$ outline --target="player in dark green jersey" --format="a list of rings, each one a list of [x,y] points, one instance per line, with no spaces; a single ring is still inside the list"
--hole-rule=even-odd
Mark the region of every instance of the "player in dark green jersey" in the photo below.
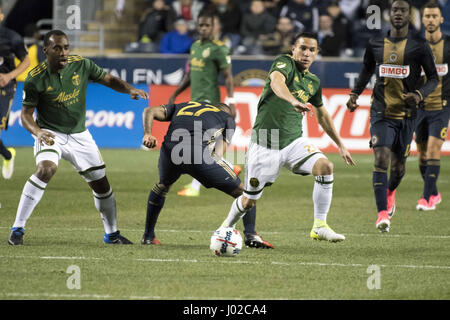
[[[245,186],[243,195],[236,199],[231,206],[228,216],[221,227],[233,227],[241,216],[245,216],[261,196],[265,187],[272,185],[277,178],[283,166],[296,174],[303,175],[313,175],[315,179],[313,192],[314,212],[314,222],[310,235],[312,239],[336,242],[344,240],[345,236],[334,232],[328,225],[326,221],[332,198],[333,177],[333,165],[318,148],[302,135],[302,125],[303,113],[311,111],[306,103],[311,103],[314,108],[317,120],[327,134],[336,144],[342,157],[347,164],[354,165],[350,154],[341,141],[328,112],[322,102],[322,91],[319,78],[308,71],[318,53],[318,46],[317,35],[309,33],[304,33],[297,36],[292,47],[292,55],[282,55],[276,58],[270,70],[258,106],[258,111],[253,129],[251,142],[247,152],[246,161]]]
[[[113,193],[106,176],[104,163],[98,148],[89,132],[85,127],[86,115],[86,92],[89,79],[98,82],[116,91],[129,94],[134,99],[142,98],[148,100],[148,95],[145,91],[137,89],[122,80],[107,73],[90,60],[77,56],[69,55],[69,42],[65,33],[59,30],[52,30],[44,36],[44,52],[48,59],[30,71],[24,85],[24,94],[21,118],[23,125],[33,136],[35,140],[34,152],[37,166],[37,170],[26,183],[21,196],[15,221],[8,242],[12,245],[23,245],[23,235],[26,222],[41,199],[47,185],[57,170],[58,163],[61,158],[69,161],[90,186],[93,191],[95,206],[101,215],[105,229],[104,242],[112,244],[132,244],[129,240],[122,236],[116,226],[116,204]],[[36,122],[33,117],[35,109],[37,113]]]

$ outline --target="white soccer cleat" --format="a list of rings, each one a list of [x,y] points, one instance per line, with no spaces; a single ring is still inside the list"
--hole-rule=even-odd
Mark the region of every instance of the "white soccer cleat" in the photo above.
[[[339,234],[335,232],[323,221],[319,219],[315,219],[313,227],[310,233],[310,237],[315,240],[324,240],[332,242],[339,242],[345,240],[345,236],[341,234]]]

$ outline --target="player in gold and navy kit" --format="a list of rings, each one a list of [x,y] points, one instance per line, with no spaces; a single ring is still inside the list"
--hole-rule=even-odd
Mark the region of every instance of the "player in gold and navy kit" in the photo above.
[[[26,70],[30,64],[30,61],[27,54],[27,50],[24,44],[22,37],[14,31],[0,25],[0,136],[2,130],[7,130],[8,126],[9,114],[16,90],[16,77]],[[3,157],[2,175],[6,179],[11,179],[14,168],[14,160],[16,153],[15,148],[6,148],[0,138],[0,153]],[[21,61],[16,69],[14,62],[14,57],[16,57]],[[0,6],[0,22],[3,20],[4,16]]]
[[[188,174],[199,181],[207,188],[215,188],[235,198],[240,196],[243,192],[243,185],[231,166],[222,159],[223,151],[230,142],[236,127],[232,110],[228,105],[221,103],[210,104],[205,102],[190,101],[179,104],[170,103],[162,106],[146,108],[144,112],[144,132],[143,145],[149,148],[154,148],[157,144],[156,138],[152,134],[152,124],[154,119],[161,121],[170,121],[170,125],[162,143],[158,165],[159,173],[159,180],[151,191],[148,198],[145,231],[141,243],[145,245],[160,244],[155,235],[155,226],[160,212],[164,206],[166,195],[172,184],[176,182],[182,174]],[[273,248],[271,244],[261,239],[252,243],[252,247]],[[256,207],[249,214],[256,216]]]
[[[431,2],[424,6],[422,14],[422,21],[425,27],[425,37],[432,51],[435,58],[436,67],[439,77],[439,82],[437,88],[424,100],[424,108],[418,109],[418,115],[415,139],[419,153],[419,166],[424,182],[423,196],[418,200],[417,210],[434,210],[437,204],[441,203],[441,195],[438,191],[436,183],[439,175],[440,167],[440,151],[447,136],[447,129],[449,121],[450,109],[448,105],[450,96],[450,79],[448,68],[450,61],[450,37],[442,34],[440,26],[443,22],[442,13],[438,4]]]
[[[409,31],[409,22],[411,11],[411,5],[409,1],[397,0],[392,3],[390,10],[391,27],[388,36],[371,39],[366,49],[364,57],[363,67],[355,87],[351,93],[347,106],[351,113],[358,107],[356,100],[366,86],[374,71],[376,75],[376,83],[373,91],[370,115],[370,127],[371,139],[370,144],[373,149],[375,159],[373,177],[373,185],[378,213],[378,219],[375,226],[382,232],[388,232],[390,227],[390,219],[395,209],[395,192],[405,173],[405,163],[410,151],[410,146],[415,128],[417,111],[419,105],[435,88],[438,83],[438,77],[430,48],[424,40],[414,37]],[[422,86],[421,77],[422,67],[428,80]],[[390,164],[390,175],[388,184],[387,171]]]

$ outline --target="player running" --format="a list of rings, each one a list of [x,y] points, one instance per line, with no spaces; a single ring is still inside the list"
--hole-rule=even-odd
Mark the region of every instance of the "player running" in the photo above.
[[[442,34],[440,26],[444,21],[440,7],[434,2],[429,2],[424,6],[422,14],[422,22],[425,28],[425,37],[432,50],[439,78],[439,83],[435,90],[424,100],[424,107],[418,110],[415,141],[416,141],[419,154],[419,168],[424,181],[424,188],[422,197],[418,201],[416,206],[417,210],[435,210],[437,204],[441,203],[441,194],[437,188],[437,181],[440,170],[440,152],[443,144],[447,136],[447,130],[450,114],[450,107],[448,106],[450,95],[450,80],[448,71],[448,67],[450,63],[450,37]]]
[[[152,134],[152,128],[153,120],[164,121],[171,121],[170,125],[162,143],[158,165],[159,173],[159,181],[150,192],[148,199],[145,231],[141,243],[146,245],[151,244],[160,244],[155,235],[155,226],[160,212],[164,205],[166,195],[172,184],[176,182],[182,174],[189,174],[207,188],[215,188],[235,198],[240,196],[243,191],[243,184],[233,171],[232,166],[223,160],[222,155],[227,146],[230,142],[235,129],[235,123],[232,110],[228,105],[221,103],[211,104],[204,102],[191,101],[186,103],[176,104],[171,104],[155,107],[146,108],[143,115],[144,135],[142,143],[149,148],[154,148],[157,144],[156,138]],[[265,241],[255,232],[250,235],[246,234],[246,245],[250,247],[273,248],[273,245]],[[254,229],[254,224],[251,226],[245,225],[245,230]],[[256,216],[256,206],[251,214]]]
[[[2,130],[7,130],[8,127],[9,115],[16,89],[16,77],[26,70],[29,66],[30,62],[24,42],[21,36],[15,32],[0,25],[0,153],[3,157],[2,174],[4,179],[10,179],[13,175],[16,152],[15,148],[6,148],[1,139],[1,134]],[[14,55],[21,61],[16,69],[14,63]],[[3,22],[4,16],[1,5],[0,8],[0,22]]]
[[[318,148],[302,135],[302,124],[303,114],[310,111],[307,103],[312,104],[319,123],[331,139],[335,142],[339,149],[339,153],[347,164],[354,165],[352,157],[340,140],[330,116],[322,102],[322,91],[320,81],[317,76],[309,72],[309,68],[314,61],[318,53],[318,44],[317,35],[310,33],[304,33],[297,36],[292,47],[292,55],[280,55],[273,63],[258,105],[258,111],[253,129],[251,142],[247,152],[244,193],[233,202],[227,217],[221,227],[234,227],[237,221],[256,205],[256,201],[261,197],[265,187],[273,184],[278,176],[282,165],[296,174],[305,175],[313,174],[315,181],[313,191],[314,213],[314,222],[310,235],[312,239],[336,242],[344,240],[346,236],[334,232],[328,225],[326,221],[332,198],[333,178],[333,165]]]
[[[35,207],[41,199],[50,180],[57,171],[58,163],[61,158],[68,160],[89,185],[93,192],[95,206],[101,215],[105,229],[104,242],[108,244],[132,244],[129,240],[122,236],[117,228],[116,203],[113,192],[106,177],[105,166],[99,150],[89,131],[85,128],[86,116],[86,93],[89,80],[98,82],[116,91],[129,94],[134,99],[143,98],[148,100],[148,95],[145,91],[137,89],[120,79],[107,73],[90,60],[76,55],[69,55],[69,42],[66,34],[59,30],[52,30],[44,36],[44,50],[47,60],[37,66],[30,71],[24,84],[24,94],[21,118],[23,125],[33,136],[35,140],[34,151],[37,167],[36,172],[29,178],[24,187],[20,200],[15,221],[8,242],[12,245],[22,245],[25,226]],[[37,117],[36,122],[32,116],[36,109]]]
[[[378,37],[370,40],[364,56],[363,68],[346,104],[351,113],[358,107],[357,100],[375,71],[376,77],[376,83],[372,97],[370,127],[371,138],[370,145],[373,149],[374,155],[373,187],[378,213],[376,227],[382,232],[389,232],[390,226],[390,220],[395,210],[395,193],[405,173],[405,164],[410,151],[410,146],[415,128],[418,105],[435,89],[438,79],[431,50],[424,40],[415,37],[409,33],[409,23],[411,11],[411,5],[409,1],[397,0],[392,3],[390,10],[391,27],[386,37]],[[427,77],[427,81],[422,87],[420,81],[422,67]],[[390,164],[390,169],[389,185],[386,173]]]

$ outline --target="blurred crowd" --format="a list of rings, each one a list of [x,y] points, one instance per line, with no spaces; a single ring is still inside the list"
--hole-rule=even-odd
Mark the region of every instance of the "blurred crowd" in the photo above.
[[[297,32],[308,31],[317,33],[322,56],[337,57],[362,55],[368,40],[372,37],[385,32],[389,29],[389,19],[388,10],[391,0],[204,0],[149,0],[148,9],[143,13],[139,23],[138,40],[141,44],[152,44],[150,51],[165,53],[187,53],[191,44],[196,38],[196,21],[200,11],[207,10],[217,15],[215,27],[215,37],[227,45],[233,54],[274,55],[290,51],[291,41]],[[382,28],[377,30],[369,30],[366,25],[366,8],[371,5],[379,5]],[[412,1],[411,29],[416,32],[422,32],[420,9],[424,1]],[[450,33],[450,0],[438,0],[443,10],[443,14],[446,21],[442,28],[445,33]]]

